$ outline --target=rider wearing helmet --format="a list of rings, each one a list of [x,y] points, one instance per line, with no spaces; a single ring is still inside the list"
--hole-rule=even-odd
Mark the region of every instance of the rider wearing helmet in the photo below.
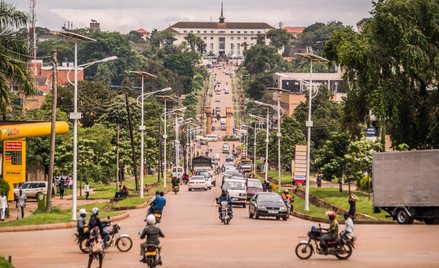
[[[99,218],[98,216],[99,212],[99,209],[95,207],[91,211],[91,215],[88,226],[89,230],[93,230],[94,227],[98,227],[102,238],[103,238],[105,246],[106,246],[109,239],[109,235],[107,231],[103,228],[103,224]]]
[[[294,199],[292,195],[289,193],[288,189],[284,189],[282,196],[281,196],[284,201],[287,199],[289,200],[289,204],[293,203]]]
[[[84,209],[80,209],[79,212],[80,215],[77,221],[77,229],[79,236],[83,236],[88,234],[89,232],[86,222],[86,210]]]
[[[154,212],[155,208],[155,206],[154,208],[156,198],[160,196],[160,191],[157,190],[154,197],[152,198],[151,199],[148,203],[149,207],[150,206],[148,210],[147,215],[152,214]]]
[[[153,245],[157,246],[158,250],[158,262],[160,265],[162,264],[161,259],[161,247],[159,238],[161,237],[164,238],[165,236],[161,230],[161,229],[156,226],[155,227],[156,220],[155,216],[151,214],[149,215],[148,215],[146,219],[147,225],[142,232],[140,236],[141,239],[144,239],[146,236],[146,242],[140,244],[140,254],[143,258],[139,261],[144,262],[145,260],[145,249],[146,249],[148,245]]]
[[[232,204],[232,200],[227,191],[228,190],[223,189],[221,194],[217,199],[217,204],[221,204],[222,201],[224,201],[228,202],[229,214],[230,217],[233,217]],[[219,207],[219,213],[221,213],[221,207]]]
[[[333,211],[327,211],[326,214],[328,217],[330,221],[330,228],[328,229],[321,229],[326,230],[329,232],[322,234],[322,235],[320,239],[322,251],[326,254],[327,250],[327,242],[332,240],[336,240],[337,239],[339,227],[338,222],[336,219],[336,213]]]

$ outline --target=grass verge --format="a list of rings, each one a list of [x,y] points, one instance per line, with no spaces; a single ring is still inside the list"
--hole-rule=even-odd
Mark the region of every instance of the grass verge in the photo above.
[[[5,268],[14,268],[5,258],[0,256],[0,267]]]
[[[18,220],[0,223],[0,227],[3,226],[15,226],[36,225],[56,223],[65,223],[72,222],[72,216],[71,209],[62,210],[57,207],[53,207],[50,213],[43,211],[36,211],[30,216]],[[122,214],[124,212],[116,211],[105,211],[104,208],[110,204],[107,202],[103,202],[101,203],[97,203],[79,206],[77,209],[85,208],[88,212],[95,207],[99,208],[100,212],[99,215],[102,220],[108,216],[114,216]]]
[[[149,200],[149,198],[134,197],[130,197],[117,202],[116,201],[113,205],[114,208],[129,207],[141,205]]]

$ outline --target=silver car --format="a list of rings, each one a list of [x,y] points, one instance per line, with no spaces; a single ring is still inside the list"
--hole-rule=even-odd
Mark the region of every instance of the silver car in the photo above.
[[[37,198],[44,193],[47,193],[47,182],[45,181],[34,181],[30,182],[26,182],[24,183],[19,187],[14,189],[14,193],[17,197],[19,194],[19,190],[21,189],[23,194],[25,194],[27,198]]]

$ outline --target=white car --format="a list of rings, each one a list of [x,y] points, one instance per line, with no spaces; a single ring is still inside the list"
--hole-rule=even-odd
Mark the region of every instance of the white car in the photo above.
[[[209,190],[208,189],[208,183],[204,177],[205,176],[197,175],[196,176],[192,176],[189,180],[187,184],[188,186],[188,191],[191,191],[195,189],[201,189],[205,191]]]
[[[33,181],[31,182],[26,182],[22,184],[19,188],[15,188],[14,191],[14,195],[18,196],[19,194],[19,190],[21,189],[23,194],[25,194],[27,198],[37,198],[44,193],[47,193],[47,182],[45,181]]]
[[[247,192],[246,181],[244,180],[229,179],[225,179],[222,188],[223,190],[227,190],[232,200],[232,204],[236,204],[241,205],[245,208],[246,206],[247,196]]]
[[[214,142],[218,141],[218,136],[216,135],[206,135],[204,138],[206,141],[211,142],[213,141]]]
[[[176,166],[172,167],[172,177],[175,177],[180,178],[184,173],[184,169],[180,166]]]

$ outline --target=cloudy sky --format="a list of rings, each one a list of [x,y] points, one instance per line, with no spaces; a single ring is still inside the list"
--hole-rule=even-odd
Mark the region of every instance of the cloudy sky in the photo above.
[[[90,20],[94,19],[101,23],[101,29],[108,31],[118,31],[125,32],[142,27],[148,30],[155,28],[162,29],[178,21],[217,21],[220,13],[221,0],[107,0],[36,0],[37,26],[46,27],[53,30],[60,29],[66,21],[72,21],[75,27],[88,27]],[[280,21],[285,26],[307,26],[315,22],[326,22],[336,20],[341,21],[345,24],[355,26],[356,22],[363,18],[368,16],[372,7],[371,0],[224,0],[224,15],[227,21],[247,21],[266,22],[273,26],[278,26]],[[2,0],[14,4],[18,9],[29,12],[29,0]]]

